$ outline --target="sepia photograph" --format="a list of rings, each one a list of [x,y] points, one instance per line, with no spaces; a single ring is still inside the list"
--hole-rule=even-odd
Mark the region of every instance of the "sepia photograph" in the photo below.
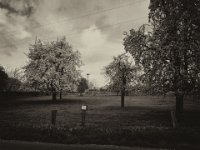
[[[200,150],[200,0],[0,0],[0,150]]]

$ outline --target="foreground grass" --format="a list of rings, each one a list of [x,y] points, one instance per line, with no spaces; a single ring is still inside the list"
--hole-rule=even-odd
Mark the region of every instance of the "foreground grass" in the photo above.
[[[199,146],[200,132],[199,130],[194,130],[190,128],[167,129],[149,128],[137,128],[133,129],[119,128],[94,128],[90,126],[84,127],[78,127],[70,128],[66,126],[61,128],[52,127],[52,126],[47,127],[15,126],[7,126],[0,129],[1,135],[0,133],[0,138],[10,140],[38,141],[43,142],[57,143],[70,144],[101,144],[106,145],[133,146],[148,147],[169,148],[184,149],[182,148],[188,149],[192,149],[192,147]]]
[[[120,97],[113,97],[109,96],[107,97],[67,97],[61,102],[52,103],[47,97],[30,98],[22,99],[19,101],[6,103],[0,106],[0,138],[5,139],[9,139],[35,141],[49,142],[71,144],[103,144],[114,145],[137,146],[176,148],[191,147],[199,144],[200,134],[200,116],[199,107],[188,102],[185,106],[186,111],[179,124],[179,128],[173,130],[171,126],[170,110],[174,110],[174,99],[171,97],[164,100],[159,97],[126,97],[125,105],[127,106],[123,109],[120,108]],[[86,118],[86,126],[81,128],[80,124],[81,112],[80,108],[82,104],[87,104],[89,108]],[[50,115],[52,109],[57,109],[58,111],[56,126],[51,126],[50,122],[51,114]]]

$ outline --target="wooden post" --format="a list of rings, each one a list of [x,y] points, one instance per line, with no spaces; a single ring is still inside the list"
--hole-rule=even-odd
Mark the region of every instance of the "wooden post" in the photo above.
[[[81,126],[85,126],[85,120],[87,107],[86,105],[83,105],[81,109]]]
[[[176,116],[174,111],[171,111],[171,115],[173,128],[176,128],[177,126],[177,121]]]
[[[52,110],[51,113],[51,121],[52,125],[56,125],[56,120],[57,110]]]
[[[124,108],[124,98],[125,94],[123,90],[121,92],[121,108]]]

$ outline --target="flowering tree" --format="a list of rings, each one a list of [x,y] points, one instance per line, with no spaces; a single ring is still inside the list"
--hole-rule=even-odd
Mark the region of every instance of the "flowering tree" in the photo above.
[[[138,77],[137,72],[139,69],[139,67],[135,67],[132,63],[133,62],[129,60],[129,56],[126,55],[126,54],[122,54],[118,56],[113,58],[114,59],[109,65],[105,67],[104,73],[107,78],[109,79],[110,83],[110,85],[115,85],[116,87],[114,88],[120,89],[121,93],[121,107],[124,107],[124,101],[125,91],[130,84],[137,81],[136,77],[137,78]]]
[[[67,43],[65,38],[62,38],[62,39],[44,44],[41,40],[36,40],[34,44],[30,46],[28,56],[29,60],[28,64],[24,67],[25,71],[25,75],[28,83],[34,88],[37,90],[44,91],[42,90],[50,91],[52,94],[52,100],[56,100],[56,95],[59,91],[60,93],[60,100],[62,95],[62,90],[71,90],[74,84],[77,84],[78,79],[80,75],[79,71],[77,70],[78,68],[81,64],[80,58],[80,54],[78,51],[74,51],[72,47]]]

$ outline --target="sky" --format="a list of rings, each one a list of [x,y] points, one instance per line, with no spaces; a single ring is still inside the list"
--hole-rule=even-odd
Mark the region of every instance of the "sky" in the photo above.
[[[0,0],[0,63],[4,68],[11,69],[22,67],[26,64],[28,60],[26,56],[29,50],[29,46],[34,43],[35,39],[40,39],[45,42],[50,41],[54,41],[58,38],[65,36],[67,40],[72,46],[74,50],[78,50],[81,54],[81,58],[84,65],[80,68],[83,77],[87,77],[86,74],[90,73],[89,80],[95,84],[95,86],[100,87],[105,85],[107,80],[105,78],[103,74],[103,68],[112,61],[113,57],[125,52],[123,45],[124,32],[127,32],[131,29],[138,29],[143,24],[148,23],[148,12],[149,0]]]

